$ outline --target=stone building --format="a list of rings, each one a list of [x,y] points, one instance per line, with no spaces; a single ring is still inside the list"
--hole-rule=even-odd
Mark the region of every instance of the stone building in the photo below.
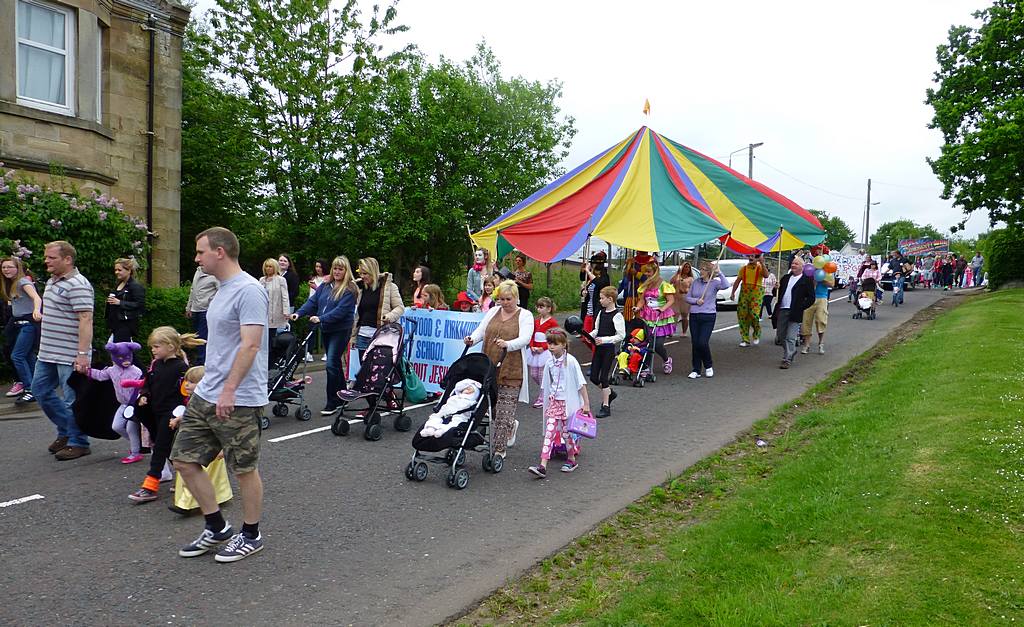
[[[154,236],[148,282],[164,287],[179,283],[179,252],[181,153],[181,47],[189,10],[173,0],[0,0],[0,162],[45,183],[56,168],[78,188],[93,188],[121,199],[128,211],[146,220]]]

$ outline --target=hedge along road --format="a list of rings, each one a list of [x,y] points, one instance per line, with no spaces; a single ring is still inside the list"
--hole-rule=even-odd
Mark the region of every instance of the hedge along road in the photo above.
[[[170,500],[164,483],[160,502],[133,506],[126,497],[141,482],[145,468],[118,464],[124,450],[120,442],[95,442],[92,455],[75,462],[56,462],[45,450],[54,433],[46,419],[0,421],[0,503],[0,531],[4,540],[0,622],[33,623],[291,624],[428,625],[452,617],[667,478],[723,445],[779,404],[794,397],[942,296],[941,292],[910,292],[903,308],[880,307],[876,321],[850,320],[851,306],[841,300],[832,304],[825,355],[798,355],[792,370],[778,370],[781,352],[768,338],[759,347],[739,348],[733,312],[721,312],[712,342],[716,376],[712,379],[686,380],[690,354],[687,338],[669,347],[677,370],[642,389],[620,386],[612,417],[601,421],[598,440],[584,442],[578,470],[571,475],[553,471],[546,480],[535,480],[525,470],[539,458],[541,411],[519,405],[520,432],[501,475],[482,472],[479,455],[469,456],[469,487],[461,492],[446,487],[441,467],[432,465],[425,483],[407,482],[402,472],[411,455],[411,433],[395,433],[386,418],[384,439],[376,443],[364,440],[358,427],[345,439],[324,431],[278,441],[272,440],[328,424],[317,415],[324,399],[322,373],[315,374],[309,397],[315,416],[311,423],[278,417],[264,439],[261,469],[267,489],[263,524],[267,549],[251,559],[222,566],[209,558],[179,559],[176,548],[194,537],[203,524],[200,518],[181,519],[165,509]],[[235,502],[224,509],[229,520],[240,525],[241,507]],[[428,407],[412,411],[416,427],[426,418]]]

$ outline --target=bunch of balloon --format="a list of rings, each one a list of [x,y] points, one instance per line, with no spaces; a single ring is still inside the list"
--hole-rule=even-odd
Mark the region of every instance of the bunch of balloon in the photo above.
[[[834,274],[839,267],[831,258],[830,254],[816,255],[812,261],[811,267],[815,269],[813,274],[816,281],[831,281],[834,285]]]

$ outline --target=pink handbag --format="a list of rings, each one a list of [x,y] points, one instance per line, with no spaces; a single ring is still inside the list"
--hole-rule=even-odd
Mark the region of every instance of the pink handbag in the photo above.
[[[581,409],[568,419],[567,430],[571,433],[591,439],[596,438],[597,434],[597,420],[590,414]]]

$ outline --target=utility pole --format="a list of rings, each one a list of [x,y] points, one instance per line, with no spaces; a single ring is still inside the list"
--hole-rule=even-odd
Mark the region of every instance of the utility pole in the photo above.
[[[763,142],[749,144],[748,149],[748,178],[752,179],[753,177],[752,173],[753,165],[753,149],[763,145]]]
[[[867,194],[865,214],[864,225],[864,240],[865,246],[869,246],[870,226],[870,217],[871,195],[871,181],[870,177],[867,181]]]

